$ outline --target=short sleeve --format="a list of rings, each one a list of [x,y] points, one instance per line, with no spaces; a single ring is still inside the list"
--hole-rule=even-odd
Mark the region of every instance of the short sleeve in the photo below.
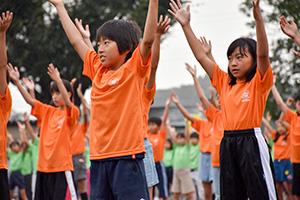
[[[68,125],[73,126],[78,122],[79,117],[80,113],[78,108],[77,108],[73,103],[71,107],[66,109],[66,113],[68,122]]]
[[[195,119],[192,121],[192,126],[199,134],[200,131],[203,127],[203,121],[198,119],[193,118]]]
[[[153,101],[156,91],[156,86],[155,83],[151,89],[148,89],[146,86],[144,89],[144,96],[147,100],[147,101],[151,103]]]
[[[210,122],[213,122],[217,115],[219,111],[218,109],[211,105],[212,106],[210,106],[206,109],[205,114],[207,118]]]
[[[215,87],[219,95],[220,93],[221,95],[223,85],[225,84],[229,84],[227,83],[228,79],[228,74],[221,70],[218,65],[215,65],[214,68],[211,80],[212,85]]]
[[[49,110],[50,108],[51,110],[51,106],[44,104],[39,101],[36,100],[33,106],[32,107],[31,114],[37,118],[37,120],[41,122],[42,121],[44,117],[42,116],[45,116]]]
[[[145,63],[144,64],[143,59],[140,50],[140,44],[135,50],[132,55],[132,56],[128,62],[130,62],[129,65],[135,68],[137,72],[141,77],[145,77],[147,74],[150,67],[152,57],[151,53],[148,57]]]
[[[284,120],[288,122],[288,123],[292,123],[291,122],[293,118],[293,117],[297,114],[290,109],[287,109],[289,110],[284,114],[283,119]]]
[[[269,66],[267,70],[264,75],[265,76],[261,76],[261,74],[257,68],[256,74],[257,80],[258,81],[260,82],[259,86],[263,93],[269,92],[269,91],[273,85],[273,75],[271,66]]]
[[[88,50],[85,56],[84,63],[83,71],[83,75],[87,76],[88,77],[92,80],[93,80],[98,70],[102,68],[102,64],[99,56],[94,50],[90,49],[91,50]]]
[[[8,87],[6,87],[5,93],[2,97],[2,95],[0,95],[0,106],[1,110],[4,114],[5,118],[8,118],[10,114],[12,106],[12,99],[10,91]]]

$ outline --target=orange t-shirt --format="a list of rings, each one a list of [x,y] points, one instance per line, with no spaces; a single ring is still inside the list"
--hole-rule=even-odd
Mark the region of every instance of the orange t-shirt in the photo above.
[[[270,90],[273,84],[273,79],[272,70],[270,65],[262,78],[257,68],[256,73],[250,82],[237,81],[236,85],[232,86],[229,85],[229,78],[228,74],[224,72],[216,65],[214,69],[211,82],[216,89],[220,97],[221,104],[223,116],[224,126],[224,130],[238,130],[249,129],[257,127],[260,127],[264,110],[268,96]]]
[[[280,135],[274,142],[274,159],[277,160],[289,160],[290,158],[290,135]],[[276,137],[276,131],[272,131],[272,139],[274,140]]]
[[[144,122],[143,126],[144,132],[144,137],[147,138],[148,136],[148,115],[150,110],[151,104],[154,98],[156,92],[156,88],[155,83],[154,86],[149,90],[145,85],[143,92],[143,98],[144,114],[143,118]]]
[[[7,123],[9,119],[12,107],[12,100],[9,88],[7,86],[6,89],[4,96],[0,95],[0,132],[0,169],[7,169],[7,155],[6,151],[7,147]]]
[[[72,155],[78,155],[84,153],[85,149],[85,138],[87,131],[88,127],[88,123],[77,123],[74,129],[74,132],[71,137],[71,149]]]
[[[222,112],[214,107],[212,106],[211,106],[206,110],[205,114],[208,119],[212,124],[213,128],[212,143],[212,152],[211,156],[212,164],[213,167],[220,167],[220,147],[221,141],[223,137],[224,133],[223,123]]]
[[[152,144],[154,157],[154,161],[157,162],[162,161],[163,159],[164,150],[164,146],[166,141],[167,133],[165,128],[161,128],[161,130],[156,134],[150,133],[149,131],[148,135],[148,138],[151,144]]]
[[[293,111],[289,109],[286,113],[285,112],[284,118],[289,124],[290,122],[290,129],[289,129],[291,144],[291,159],[292,163],[300,163],[300,115]]]
[[[213,128],[212,123],[206,120],[201,120],[197,119],[194,118],[193,122],[192,120],[192,127],[198,132],[199,136],[199,147],[201,152],[204,153],[211,153],[212,147],[212,138]]]
[[[139,47],[137,47],[129,60],[121,66],[118,70],[114,71],[102,65],[99,55],[93,50],[89,50],[85,56],[83,74],[87,76],[92,80],[91,103],[90,136],[90,159],[93,160],[111,158],[131,155],[145,152],[144,145],[144,140],[143,117],[144,113],[143,109],[142,96],[144,88],[145,78],[150,67],[151,59],[151,55],[148,59],[146,65],[143,62]]]
[[[71,147],[71,136],[74,131],[74,129],[79,117],[79,110],[74,105],[70,108],[62,110],[56,107],[51,106],[40,102],[36,100],[32,108],[31,114],[35,116],[41,122],[40,135],[39,151],[38,160],[38,171],[43,172],[58,172],[70,170],[73,170],[72,158]]]

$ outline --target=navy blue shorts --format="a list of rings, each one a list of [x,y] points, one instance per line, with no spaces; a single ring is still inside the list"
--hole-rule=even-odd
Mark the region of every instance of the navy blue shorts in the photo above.
[[[149,200],[149,195],[147,185],[143,160],[143,155],[141,158],[131,159],[133,158],[121,159],[123,158],[115,159],[91,160],[91,166],[90,170],[91,174],[90,178],[91,192],[91,200],[111,200],[118,199],[127,200],[140,199]]]
[[[9,180],[9,189],[12,190],[16,187],[18,187],[20,189],[25,189],[25,180],[23,175],[18,171],[15,171],[11,172]]]
[[[7,169],[0,169],[0,199],[3,200],[8,200],[10,199],[9,195],[9,191],[8,178]]]
[[[278,182],[292,181],[292,165],[290,161],[291,160],[274,160],[275,176],[275,181]]]

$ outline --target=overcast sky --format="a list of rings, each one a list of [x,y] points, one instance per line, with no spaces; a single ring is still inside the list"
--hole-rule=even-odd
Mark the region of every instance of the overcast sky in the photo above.
[[[240,0],[191,0],[191,24],[194,31],[197,36],[204,36],[208,38],[212,41],[213,49],[213,55],[220,67],[226,70],[227,68],[227,63],[226,52],[229,45],[236,38],[243,36],[248,36],[251,31],[249,27],[246,26],[246,22],[250,20],[243,13],[239,11]],[[192,84],[192,79],[186,71],[185,69],[184,62],[188,62],[192,64],[198,64],[191,52],[180,25],[177,23],[168,31],[170,32],[168,36],[161,45],[161,54],[158,72],[157,73],[157,88],[160,89],[180,86],[183,84]],[[204,72],[199,65],[198,74],[204,75]]]

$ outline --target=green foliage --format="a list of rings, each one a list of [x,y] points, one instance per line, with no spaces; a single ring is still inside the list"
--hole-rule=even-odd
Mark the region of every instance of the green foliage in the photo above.
[[[295,45],[292,40],[285,37],[284,39],[281,38],[276,40],[271,46],[270,51],[271,59],[273,70],[277,75],[277,80],[276,85],[282,96],[285,100],[289,96],[299,93],[300,81],[300,59],[295,57],[291,52],[292,49],[300,49],[300,48]],[[300,0],[261,0],[262,10],[267,10],[263,13],[266,27],[270,27],[270,25],[274,25],[279,27],[279,18],[282,14],[287,17],[293,17],[300,30]],[[252,0],[244,0],[240,7],[241,11],[245,13],[248,17],[252,16]],[[272,97],[270,97],[268,102],[266,110],[271,110],[273,115],[278,115],[278,109]],[[250,27],[254,27],[254,22],[252,17],[248,24]],[[275,35],[284,34],[279,32]]]
[[[9,61],[15,65],[20,67],[23,76],[32,76],[37,83],[42,88],[42,92],[38,94],[38,98],[46,101],[50,101],[49,87],[50,79],[47,74],[47,67],[50,62],[54,63],[59,68],[62,77],[70,80],[74,77],[81,78],[82,62],[73,49],[67,39],[59,21],[58,17],[55,13],[55,8],[44,0],[5,0],[1,2],[0,12],[9,10],[14,12],[14,19],[12,25],[9,30],[7,40]],[[101,26],[105,21],[116,18],[123,18],[135,20],[143,30],[146,17],[148,5],[148,0],[69,0],[65,1],[66,7],[72,19],[81,18],[84,24],[88,22],[92,34],[91,39],[95,38],[97,28]],[[167,14],[168,4],[169,1],[160,1],[159,14]],[[83,78],[86,88],[89,82]]]

